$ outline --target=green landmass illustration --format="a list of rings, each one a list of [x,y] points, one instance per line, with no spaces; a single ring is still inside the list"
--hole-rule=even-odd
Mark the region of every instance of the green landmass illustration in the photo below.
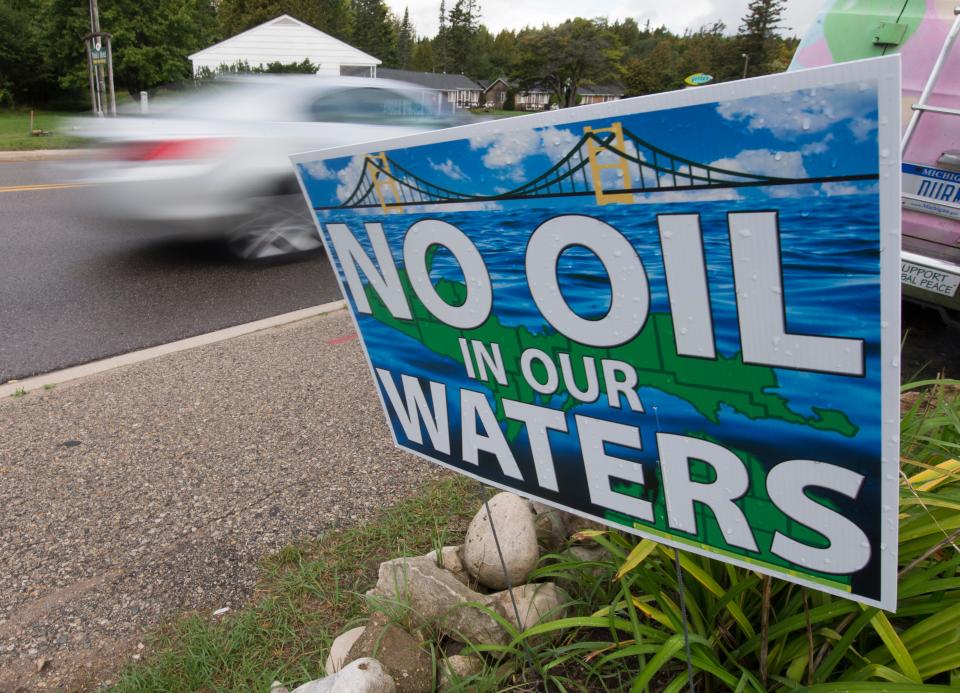
[[[581,357],[592,357],[596,361],[601,393],[606,390],[599,359],[614,358],[636,367],[639,387],[649,387],[683,399],[711,422],[717,422],[723,404],[751,419],[775,418],[853,438],[859,430],[842,411],[813,407],[814,416],[808,418],[792,410],[784,398],[768,390],[778,387],[777,373],[772,368],[743,363],[739,354],[710,360],[678,356],[676,352],[672,320],[668,313],[652,313],[642,331],[631,342],[609,349],[586,347],[554,332],[534,333],[524,327],[505,327],[494,314],[475,330],[458,330],[435,319],[416,296],[403,269],[398,271],[414,320],[395,319],[373,289],[365,287],[374,319],[422,343],[429,350],[464,367],[459,338],[499,344],[507,376],[506,387],[492,378],[480,384],[494,393],[496,418],[505,426],[507,438],[513,442],[524,424],[504,417],[502,399],[544,404],[558,395],[565,413],[581,403],[565,389],[562,377],[554,397],[540,396],[526,382],[519,370],[520,356],[526,348],[538,348],[555,360],[558,353],[570,353],[578,389],[587,387]],[[620,525],[686,541],[750,563],[773,565],[803,577],[834,586],[849,585],[851,576],[823,574],[808,568],[801,569],[768,551],[776,531],[813,546],[826,546],[826,540],[816,532],[789,518],[770,500],[765,486],[766,470],[758,459],[744,450],[731,449],[748,468],[751,481],[749,491],[737,502],[748,517],[761,553],[757,554],[729,545],[712,511],[698,502],[696,535],[669,528],[664,496],[655,490],[663,486],[657,470],[658,483],[648,488],[631,482],[617,481],[612,486],[616,492],[645,498],[653,504],[655,519],[651,524],[607,509],[605,518]],[[467,297],[464,284],[443,279],[435,284],[438,294],[451,305],[461,305]],[[709,483],[712,471],[709,465],[693,459],[690,477]],[[691,435],[713,440],[703,432],[691,431]],[[816,499],[828,507],[834,506],[827,498]]]
[[[594,348],[572,341],[557,332],[534,333],[522,326],[517,328],[504,326],[494,314],[476,329],[460,330],[437,320],[416,297],[405,271],[400,270],[399,274],[414,320],[401,320],[393,317],[375,291],[367,285],[366,292],[375,319],[418,341],[432,352],[463,365],[463,358],[458,340],[462,338],[499,345],[507,375],[507,385],[501,385],[492,378],[483,383],[495,396],[497,420],[506,423],[506,436],[512,440],[520,433],[523,423],[505,418],[502,403],[503,398],[529,403],[545,404],[551,397],[539,395],[527,383],[520,372],[520,356],[527,348],[536,348],[546,353],[556,362],[557,353],[570,354],[577,388],[585,389],[587,384],[582,358],[591,356],[595,361],[601,394],[606,389],[600,359],[617,359],[636,367],[639,387],[649,387],[684,400],[711,422],[718,422],[721,406],[725,405],[753,420],[774,418],[852,437],[859,430],[842,411],[813,407],[814,417],[804,416],[790,409],[785,398],[768,390],[778,387],[777,374],[772,368],[744,363],[739,353],[727,359],[721,355],[712,360],[679,356],[676,352],[672,319],[668,313],[652,313],[642,331],[628,343],[613,348]],[[442,279],[436,285],[437,293],[450,305],[461,305],[466,299],[466,285]],[[565,413],[581,403],[567,392],[562,376],[556,395],[563,399],[561,408]]]

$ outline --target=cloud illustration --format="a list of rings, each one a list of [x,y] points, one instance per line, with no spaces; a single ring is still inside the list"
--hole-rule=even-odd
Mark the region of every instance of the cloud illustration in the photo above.
[[[875,120],[863,116],[876,108],[876,97],[873,89],[836,89],[823,88],[800,90],[775,97],[767,95],[722,102],[717,105],[717,113],[727,120],[744,123],[750,131],[767,130],[780,137],[790,137],[807,133],[813,134],[825,131],[835,125],[845,121],[858,140],[864,139],[876,126]]]

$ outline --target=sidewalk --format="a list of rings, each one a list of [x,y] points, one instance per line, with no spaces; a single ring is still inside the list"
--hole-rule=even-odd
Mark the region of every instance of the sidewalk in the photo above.
[[[411,494],[425,479],[440,475],[440,469],[394,449],[349,315],[342,311],[129,365],[0,402],[0,654],[0,691],[80,687],[91,690],[135,654],[145,632],[182,611],[238,607],[251,596],[259,559],[293,539],[367,518],[385,503]]]
[[[75,148],[73,149],[29,150],[0,151],[0,164],[5,163],[60,160],[90,156],[93,150],[88,148]]]

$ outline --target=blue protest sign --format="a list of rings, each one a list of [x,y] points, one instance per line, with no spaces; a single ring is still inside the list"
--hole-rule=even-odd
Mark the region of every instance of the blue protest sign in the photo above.
[[[880,59],[505,120],[295,156],[297,172],[356,323],[396,445],[452,469],[646,537],[887,609],[895,607],[899,356],[899,73],[896,59]]]

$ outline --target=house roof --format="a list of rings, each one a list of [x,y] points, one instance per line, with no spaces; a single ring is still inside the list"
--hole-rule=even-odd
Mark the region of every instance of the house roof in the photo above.
[[[490,90],[493,86],[499,82],[503,84],[508,88],[511,88],[515,86],[515,84],[502,77],[498,77],[498,78],[484,82],[481,82],[481,85],[484,91]]]
[[[215,60],[224,64],[232,64],[242,59],[253,65],[276,61],[285,63],[298,62],[308,59],[319,66],[325,63],[343,65],[378,66],[382,61],[289,15],[284,14],[188,56],[190,60],[210,61]]]
[[[623,96],[625,92],[622,86],[615,84],[605,84],[601,85],[591,84],[583,84],[578,87],[577,94],[582,96],[587,95]]]
[[[529,94],[552,93],[552,90],[540,84],[534,84],[526,89],[522,89],[519,82],[501,77],[492,81],[479,83],[485,92],[489,90],[498,82],[502,83],[509,88],[517,90],[520,94]],[[615,84],[605,84],[601,85],[591,84],[583,84],[578,87],[577,92],[578,96],[593,95],[602,95],[623,97],[624,92],[623,86]],[[378,73],[383,71],[378,69]]]
[[[407,82],[432,89],[447,91],[459,89],[464,90],[479,90],[483,89],[478,83],[462,74],[456,74],[424,72],[391,68],[377,68],[377,77]]]

